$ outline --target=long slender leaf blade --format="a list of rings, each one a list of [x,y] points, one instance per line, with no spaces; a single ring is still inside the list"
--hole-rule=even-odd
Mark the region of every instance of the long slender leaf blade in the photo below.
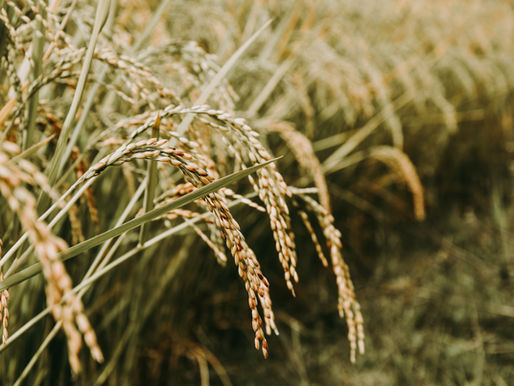
[[[129,231],[170,211],[181,207],[220,189],[240,179],[277,160],[282,157],[278,157],[265,162],[231,174],[217,180],[175,200],[161,207],[152,210],[117,227],[109,230],[71,247],[59,256],[64,261],[74,257],[110,239],[118,236],[127,231]],[[0,282],[0,291],[4,290],[20,283],[41,272],[42,269],[40,264],[36,263]]]

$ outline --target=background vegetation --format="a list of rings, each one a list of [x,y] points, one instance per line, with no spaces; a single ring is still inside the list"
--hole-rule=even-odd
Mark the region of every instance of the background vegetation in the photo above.
[[[10,289],[2,295],[5,346],[0,350],[0,375],[3,383],[50,384],[144,384],[356,384],[508,384],[514,377],[514,287],[512,185],[514,82],[514,10],[510,1],[369,1],[135,1],[0,1],[0,238],[3,242],[0,266]],[[210,194],[211,199],[174,210],[127,233],[111,235],[92,248],[70,248],[78,256],[61,266],[56,256],[71,247],[165,204],[223,176],[270,159],[270,154],[285,156],[253,177]],[[253,348],[255,339],[265,346],[255,310],[271,330],[274,322],[281,334],[267,336],[268,360]],[[106,271],[88,287],[87,277],[104,266],[127,256],[131,259]],[[71,204],[44,219],[36,220],[58,199]],[[28,279],[23,270],[38,260],[45,274]],[[351,361],[362,340],[360,311],[364,320],[366,353]],[[242,230],[237,227],[219,202],[226,202]],[[169,140],[178,150],[170,150],[167,141],[148,142],[153,136]],[[78,296],[70,296],[72,286],[84,285]],[[267,301],[267,277],[275,317]],[[257,259],[235,250],[253,249]],[[78,191],[76,204],[65,191]],[[219,218],[218,224],[206,218],[209,211]],[[219,265],[235,256],[236,264]],[[91,348],[79,352],[82,340]]]

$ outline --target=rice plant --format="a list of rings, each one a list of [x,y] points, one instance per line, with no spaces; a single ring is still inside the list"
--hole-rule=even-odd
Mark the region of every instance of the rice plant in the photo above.
[[[174,1],[100,0],[93,2],[74,0],[1,0],[0,19],[0,310],[2,317],[1,375],[6,384],[46,383],[129,384],[137,373],[140,342],[161,336],[147,327],[160,317],[159,308],[171,308],[169,326],[161,327],[175,339],[191,318],[179,295],[188,288],[208,288],[211,259],[223,267],[232,259],[247,296],[249,315],[246,325],[253,335],[253,346],[268,358],[281,327],[272,301],[274,288],[283,285],[293,298],[298,290],[301,259],[314,259],[333,272],[338,315],[345,320],[350,364],[364,351],[364,324],[338,228],[343,199],[376,217],[382,212],[422,221],[429,215],[437,164],[467,121],[483,122],[488,115],[510,116],[514,84],[513,9],[507,1],[331,1]],[[231,384],[224,365],[206,347],[185,338],[176,342],[173,355],[197,361],[201,383],[208,384],[210,367],[224,384]],[[302,255],[306,242],[294,233],[301,228],[316,256]],[[284,282],[274,284],[270,265],[280,272]],[[362,228],[349,226],[349,237],[360,237]],[[272,263],[265,252],[269,244],[274,253]],[[204,257],[199,242],[211,251]]]
[[[267,334],[277,333],[268,281],[261,270],[259,260],[245,239],[229,208],[241,203],[267,214],[287,286],[294,296],[294,285],[299,279],[295,269],[297,258],[287,201],[294,196],[307,200],[325,232],[338,285],[340,315],[347,318],[352,362],[358,350],[364,352],[362,319],[347,267],[340,253],[340,236],[328,211],[307,196],[310,190],[291,190],[273,163],[271,155],[245,120],[234,115],[234,93],[224,77],[266,26],[257,31],[220,69],[214,58],[192,41],[170,41],[145,50],[140,50],[141,43],[120,46],[115,43],[124,26],[118,22],[116,2],[100,1],[95,9],[81,2],[47,4],[40,2],[19,4],[7,0],[1,10],[4,54],[2,58],[3,88],[1,174],[3,240],[2,271],[3,351],[25,335],[38,321],[51,314],[55,323],[39,345],[28,344],[36,349],[27,364],[10,355],[3,356],[7,379],[19,384],[30,372],[54,337],[62,330],[66,336],[69,366],[75,375],[83,368],[79,355],[84,340],[94,360],[104,362],[104,355],[84,308],[83,298],[99,279],[109,274],[121,263],[137,256],[139,260],[128,270],[143,279],[161,240],[187,228],[207,244],[223,266],[227,261],[227,251],[232,257],[247,291],[256,348],[268,357]],[[229,189],[227,185],[247,175],[254,194],[246,196]],[[72,267],[74,281],[63,262],[82,254],[87,256],[81,265]],[[39,273],[43,275],[47,308],[41,311],[37,300],[42,284]],[[115,354],[100,375],[99,380],[116,360]],[[108,205],[97,195],[104,195],[117,205]],[[165,259],[178,259],[176,252]],[[257,196],[261,204],[251,200]]]

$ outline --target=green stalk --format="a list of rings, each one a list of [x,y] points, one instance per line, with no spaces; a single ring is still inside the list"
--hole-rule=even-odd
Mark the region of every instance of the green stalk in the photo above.
[[[81,115],[76,125],[75,125],[69,141],[61,158],[65,160],[69,159],[71,153],[86,122],[92,106],[98,94],[98,91],[108,71],[109,66],[103,64],[99,67],[102,69],[97,80],[89,91],[85,104],[82,107]],[[105,24],[107,27],[104,34],[111,38],[115,18],[117,1],[111,1],[109,13]],[[62,167],[64,167],[63,163]]]
[[[23,135],[22,149],[24,150],[30,147],[34,141],[34,131],[37,114],[37,110],[39,102],[39,90],[36,90],[31,96],[28,101],[26,125]],[[33,65],[32,72],[32,79],[37,79],[41,72],[44,40],[43,27],[42,23],[38,19],[36,26],[37,29],[34,32],[34,38],[32,46],[32,53],[31,57]],[[44,14],[44,9],[39,5],[39,10]]]
[[[147,173],[148,181],[147,186],[145,192],[144,200],[143,213],[148,212],[153,209],[154,205],[154,201],[155,191],[157,183],[157,162],[150,160],[147,169]],[[140,230],[139,239],[139,245],[143,244],[146,238],[148,231],[148,227],[143,223]],[[160,117],[161,116],[157,115],[152,131],[152,138],[159,138],[159,131]]]
[[[74,122],[77,111],[80,104],[91,65],[97,41],[108,14],[110,0],[99,0],[97,7],[93,29],[86,53],[83,66],[80,75],[75,93],[70,108],[63,124],[62,130],[58,140],[55,153],[47,170],[48,179],[51,186],[57,179],[66,161],[63,156],[66,149],[66,143],[71,133],[72,126]],[[46,207],[45,201],[40,202],[41,206]]]

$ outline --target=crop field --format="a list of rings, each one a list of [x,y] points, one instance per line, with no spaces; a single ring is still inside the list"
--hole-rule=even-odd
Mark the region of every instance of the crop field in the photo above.
[[[347,0],[221,0],[217,1],[125,0],[0,0],[0,385],[510,385],[514,377],[514,129],[514,6],[510,0]]]

